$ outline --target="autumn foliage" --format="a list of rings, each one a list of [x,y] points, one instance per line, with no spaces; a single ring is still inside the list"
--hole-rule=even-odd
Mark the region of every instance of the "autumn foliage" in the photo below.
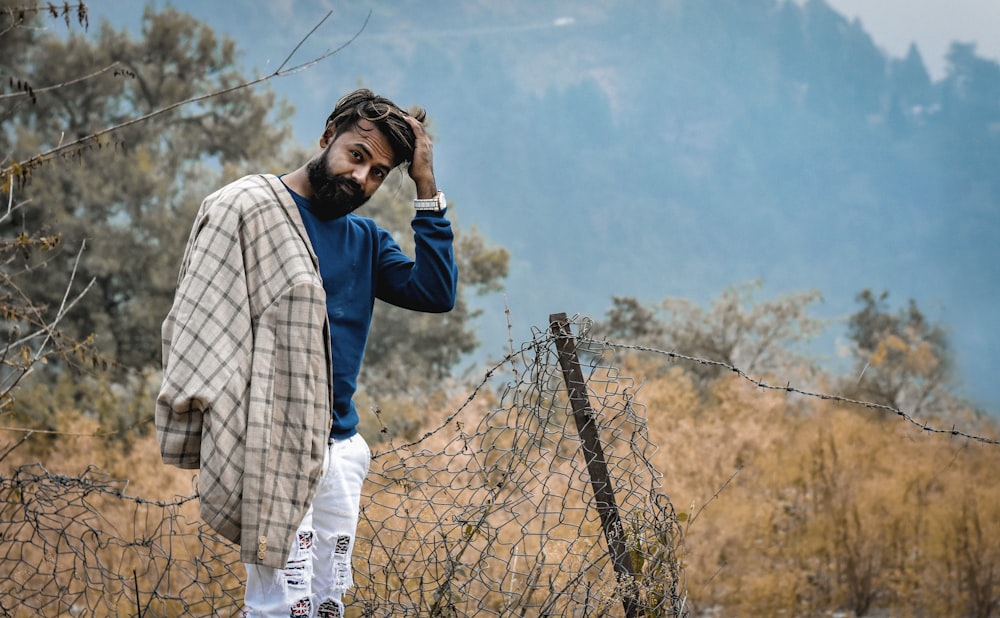
[[[650,352],[627,352],[617,358],[616,381],[639,386],[618,395],[641,405],[655,452],[649,457],[681,521],[682,543],[678,546],[691,616],[853,615],[934,616],[993,616],[1000,601],[1000,487],[993,481],[1000,459],[996,421],[966,408],[947,417],[983,440],[924,431],[888,411],[758,387],[737,374],[720,376],[706,385],[686,364]],[[494,419],[503,399],[482,391],[458,422],[442,425],[451,410],[461,409],[465,394],[432,393],[425,397],[368,400],[381,408],[378,417],[367,413],[364,432],[378,454],[371,481],[393,480],[389,489],[372,484],[367,494],[377,493],[376,503],[366,505],[365,531],[383,547],[426,546],[414,555],[437,552],[451,529],[470,544],[456,568],[475,570],[498,559],[496,553],[480,554],[487,541],[441,513],[441,506],[419,506],[420,497],[438,486],[458,496],[481,481],[469,468],[477,458],[453,449],[458,437],[478,415]],[[111,477],[129,479],[127,495],[165,502],[191,491],[191,474],[160,465],[151,433],[133,432],[130,444],[101,433],[92,412],[59,397],[51,396],[59,436],[36,435],[9,453],[2,463],[7,471],[40,460],[54,473],[81,475],[94,464]],[[203,561],[219,573],[224,598],[238,598],[240,570],[211,560],[228,554],[226,548],[177,546],[173,560]],[[137,525],[134,507],[112,496],[101,518],[109,530],[147,535],[163,525],[154,518]],[[486,452],[494,472],[518,470],[518,428],[497,426],[492,434],[507,447]],[[416,444],[401,451],[414,461],[422,453],[441,462],[442,469],[433,472],[400,465],[389,444],[411,439]],[[593,517],[567,513],[557,531],[570,549],[581,527],[594,528]],[[359,564],[360,583],[396,589],[406,581],[405,568],[385,582]],[[472,499],[463,497],[457,509],[488,505],[493,479]],[[528,495],[564,482],[560,478],[526,482],[520,490]],[[189,532],[199,526],[189,503],[184,520]],[[515,549],[527,541],[513,536],[494,541]],[[451,577],[443,561],[436,566],[439,579]],[[120,563],[130,576],[135,562]],[[523,478],[546,478],[536,470]]]

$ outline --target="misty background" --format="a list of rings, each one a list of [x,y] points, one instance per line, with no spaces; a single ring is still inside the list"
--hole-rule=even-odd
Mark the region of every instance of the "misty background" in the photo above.
[[[918,44],[897,52],[884,48],[860,22],[823,0],[665,0],[657,2],[592,2],[296,1],[217,3],[178,0],[149,4],[186,10],[238,44],[243,64],[254,74],[272,73],[330,9],[333,13],[295,54],[292,65],[315,57],[360,35],[338,54],[296,75],[269,82],[295,108],[293,140],[314,148],[330,108],[343,93],[364,85],[405,105],[425,105],[433,122],[438,185],[447,193],[453,217],[511,251],[511,270],[505,293],[478,298],[482,357],[500,357],[508,343],[507,308],[514,345],[530,338],[530,327],[544,327],[551,312],[602,317],[616,295],[648,301],[679,296],[707,304],[728,287],[760,279],[762,298],[813,288],[823,293],[817,314],[832,320],[826,336],[812,344],[815,357],[835,366],[844,319],[857,308],[854,298],[860,290],[888,291],[893,309],[914,298],[930,320],[943,324],[952,339],[963,394],[994,412],[1000,407],[1000,385],[994,377],[990,359],[1000,343],[996,267],[1000,244],[1000,65],[970,41],[954,41],[929,60]],[[141,22],[142,3],[123,0],[92,0],[91,29],[104,19],[136,30]]]

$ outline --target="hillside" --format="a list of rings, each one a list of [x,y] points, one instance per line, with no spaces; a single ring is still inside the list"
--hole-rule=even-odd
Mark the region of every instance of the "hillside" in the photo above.
[[[1000,392],[987,365],[1000,341],[996,307],[1000,294],[992,269],[1000,243],[1000,65],[977,56],[973,45],[953,44],[945,78],[932,82],[916,47],[904,58],[887,58],[857,22],[849,22],[821,0],[800,3],[775,0],[549,3],[376,2],[343,4],[294,57],[302,61],[362,34],[328,62],[274,84],[296,107],[296,138],[311,144],[332,100],[360,83],[430,110],[435,124],[439,174],[459,220],[512,251],[512,270],[505,295],[484,298],[481,335],[485,354],[495,355],[507,339],[505,305],[510,307],[517,341],[555,310],[601,317],[614,294],[654,301],[671,295],[706,302],[728,286],[759,278],[773,294],[817,288],[825,295],[824,316],[839,319],[854,310],[854,295],[862,289],[887,290],[900,306],[910,297],[950,330],[968,395],[992,409],[1000,408]],[[298,3],[294,15],[261,7],[257,12],[184,1],[174,3],[236,38],[248,66],[271,70],[327,11],[317,3]],[[837,324],[816,347],[816,355],[835,363]]]

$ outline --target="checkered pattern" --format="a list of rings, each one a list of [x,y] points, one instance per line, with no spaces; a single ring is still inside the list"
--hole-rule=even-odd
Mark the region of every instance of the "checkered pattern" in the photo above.
[[[164,376],[156,407],[156,424],[163,462],[185,468],[201,468],[199,491],[202,517],[215,531],[241,546],[241,561],[276,567],[284,566],[297,529],[315,491],[330,430],[332,401],[329,329],[318,263],[293,200],[278,178],[269,175],[247,176],[208,196],[200,208],[185,251],[174,302],[162,328]]]

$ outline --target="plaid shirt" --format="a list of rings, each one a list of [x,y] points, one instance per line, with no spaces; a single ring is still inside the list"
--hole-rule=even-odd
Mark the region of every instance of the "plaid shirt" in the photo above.
[[[296,529],[312,499],[321,470],[331,424],[332,399],[329,326],[317,260],[294,201],[279,179],[269,174],[242,178],[207,197],[199,209],[184,255],[174,301],[162,328],[164,377],[156,405],[156,425],[163,462],[183,468],[201,468],[199,491],[202,519],[221,535],[240,545],[241,561],[279,568],[286,562]]]

